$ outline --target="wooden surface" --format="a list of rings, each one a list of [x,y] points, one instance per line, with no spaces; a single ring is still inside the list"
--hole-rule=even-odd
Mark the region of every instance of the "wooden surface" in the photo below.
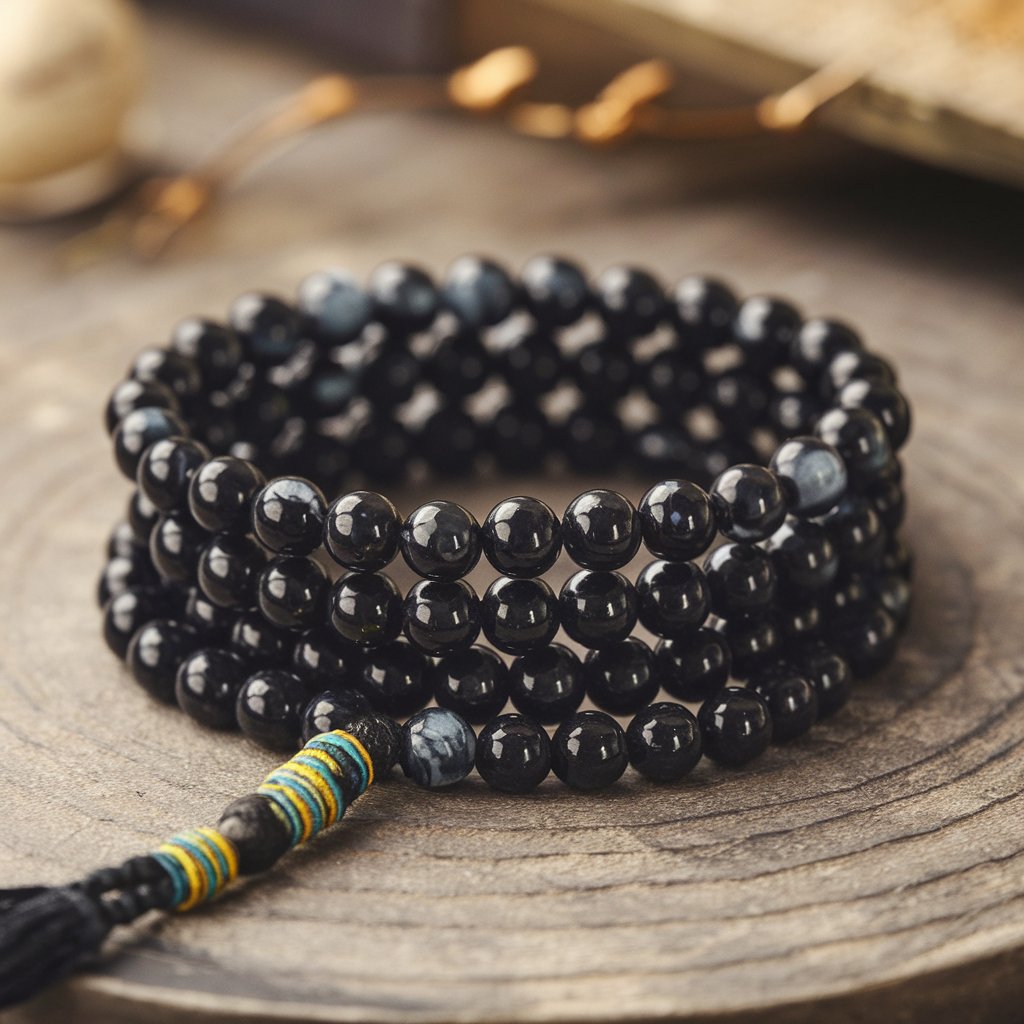
[[[148,848],[180,827],[213,821],[226,801],[251,789],[275,759],[235,736],[212,734],[146,699],[100,642],[93,592],[106,532],[126,500],[99,423],[102,400],[136,348],[162,339],[183,312],[219,313],[234,294],[253,285],[289,291],[304,272],[330,261],[364,272],[386,256],[414,257],[438,269],[463,250],[487,250],[518,266],[533,251],[557,248],[600,268],[620,259],[643,262],[669,278],[697,268],[724,275],[743,289],[788,294],[809,311],[844,315],[897,361],[918,415],[909,457],[910,529],[918,558],[917,607],[908,640],[891,670],[862,686],[849,710],[794,745],[772,749],[752,770],[734,774],[702,766],[685,785],[658,789],[629,774],[610,792],[585,797],[551,782],[522,800],[490,793],[477,779],[432,795],[395,780],[373,788],[341,827],[211,909],[143,926],[120,953],[9,1020],[23,1022],[290,1020],[410,1022],[630,1020],[803,1021],[1018,1021],[1024,962],[1024,659],[1020,645],[1024,594],[1020,205],[1016,196],[815,139],[687,149],[645,148],[600,155],[512,138],[494,126],[412,116],[367,119],[332,129],[251,179],[160,267],[114,262],[69,278],[55,267],[55,248],[76,225],[62,224],[0,233],[0,539],[0,793],[0,876],[5,884],[63,881]],[[201,152],[236,115],[302,81],[312,67],[265,44],[163,20],[154,23],[154,102],[163,114],[163,148],[178,162]],[[530,488],[558,505],[577,485],[566,479]],[[487,494],[444,490],[485,512]]]

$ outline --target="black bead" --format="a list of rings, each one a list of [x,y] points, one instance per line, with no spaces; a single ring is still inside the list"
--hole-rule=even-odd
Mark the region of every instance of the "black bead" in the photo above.
[[[109,560],[102,570],[97,587],[97,602],[101,607],[110,600],[131,588],[157,584],[160,580],[146,549],[139,548],[129,554],[115,557]]]
[[[825,616],[814,594],[789,597],[786,602],[773,610],[772,617],[782,636],[783,645],[804,640],[819,634],[825,623]]]
[[[726,621],[718,620],[714,626],[724,637],[729,647],[732,661],[732,674],[739,679],[745,679],[778,657],[782,643],[781,631],[774,616],[766,615],[735,616]]]
[[[194,474],[210,456],[206,447],[193,441],[172,437],[159,440],[146,449],[138,463],[136,479],[139,489],[154,506],[163,513],[186,508],[190,482]]]
[[[875,414],[886,429],[892,449],[897,452],[908,439],[911,427],[911,414],[909,405],[900,391],[894,386],[880,382],[859,379],[850,381],[837,395],[836,402],[841,408],[856,409],[866,409]]]
[[[199,369],[194,361],[170,350],[157,347],[150,347],[139,352],[131,368],[131,377],[143,383],[156,383],[163,384],[183,403],[187,403],[201,393],[202,381]]]
[[[788,303],[777,298],[762,296],[756,296],[744,300],[737,310],[733,329],[734,337],[743,352],[747,365],[753,369],[762,370],[777,367],[788,359],[791,347],[800,329],[800,316],[796,309]]]
[[[369,711],[370,707],[368,700],[360,691],[352,689],[331,689],[318,694],[305,706],[300,719],[300,738],[304,744],[317,735],[339,729],[346,730],[352,719]]]
[[[298,414],[294,394],[280,386],[267,381],[259,381],[248,396],[234,407],[233,414],[239,435],[250,441],[271,448],[280,436],[289,420]]]
[[[108,560],[120,556],[133,557],[140,551],[146,554],[146,546],[139,541],[130,523],[126,520],[120,520],[114,527],[109,535],[106,550]]]
[[[312,367],[308,376],[299,389],[301,414],[307,419],[335,417],[345,413],[361,392],[362,378],[357,370],[328,361],[322,360]]]
[[[887,535],[880,518],[871,500],[862,495],[852,494],[846,496],[837,506],[820,520],[832,542],[845,568],[861,567],[873,563],[883,552],[887,542]]]
[[[585,694],[585,684],[582,666],[576,655],[568,648],[560,644],[552,644],[517,657],[510,666],[510,698],[517,710],[545,725],[558,723],[578,708]]]
[[[329,594],[328,611],[330,625],[342,641],[365,647],[378,647],[389,644],[400,635],[402,624],[402,597],[391,578],[381,573],[350,572],[335,581]]]
[[[760,755],[766,750],[772,739],[772,719],[766,703],[762,697],[750,689],[739,687],[726,687],[704,702],[698,713],[698,723],[701,731],[704,753],[718,764],[734,767],[746,763]]]
[[[862,574],[855,572],[842,572],[833,586],[824,590],[820,596],[820,601],[824,614],[830,618],[842,618],[866,605],[870,598],[867,581]]]
[[[659,688],[654,669],[654,656],[649,647],[639,638],[630,637],[620,643],[589,651],[584,662],[584,674],[587,696],[601,709],[617,715],[634,713],[655,698]]]
[[[471,586],[463,580],[442,581],[422,580],[410,587],[404,604],[405,634],[412,644],[427,655],[440,656],[467,648],[473,644],[480,632],[480,602]]]
[[[412,570],[427,579],[452,580],[460,578],[469,573],[478,561],[481,553],[480,528],[472,514],[454,502],[437,500],[421,505],[407,517],[400,531],[400,544],[403,557]]]
[[[906,499],[902,483],[894,479],[882,479],[866,489],[865,494],[873,506],[881,521],[884,528],[890,535],[898,530],[904,519],[906,508]]]
[[[204,463],[192,477],[189,485],[188,504],[193,517],[199,525],[212,532],[248,532],[252,499],[265,483],[264,475],[250,462],[229,456],[221,456]]]
[[[169,610],[166,592],[156,586],[135,586],[124,590],[107,601],[103,610],[103,631],[104,639],[111,651],[121,659],[125,658],[130,640],[137,630],[146,623],[167,614]]]
[[[105,423],[108,434],[113,434],[122,419],[134,410],[144,408],[163,408],[175,414],[180,413],[180,405],[176,396],[168,387],[156,381],[144,382],[133,379],[128,379],[118,384],[111,393],[105,411]]]
[[[353,464],[376,483],[393,483],[403,478],[407,471],[412,449],[412,443],[409,433],[403,425],[385,416],[372,416],[355,431],[351,443]]]
[[[688,774],[698,763],[702,754],[702,736],[695,717],[688,709],[679,704],[668,702],[654,703],[639,712],[626,728],[626,743],[631,765],[646,778],[656,782],[675,782]]]
[[[682,279],[673,290],[670,297],[672,318],[681,337],[701,348],[715,347],[728,343],[732,337],[732,326],[738,304],[733,292],[724,284],[717,280],[697,275],[692,275]]]
[[[744,438],[755,428],[767,422],[771,393],[762,376],[741,367],[712,375],[708,379],[705,390],[705,397],[727,434],[735,438]]]
[[[788,658],[804,677],[810,680],[817,693],[819,718],[823,718],[836,712],[846,704],[852,692],[853,678],[848,662],[831,647],[822,641],[811,641],[797,646],[789,652]]]
[[[256,793],[234,801],[225,808],[217,825],[217,831],[231,842],[238,855],[238,869],[240,875],[256,874],[267,870],[284,854],[291,848],[292,839],[290,827],[280,811],[267,799]]]
[[[774,598],[776,587],[776,575],[769,555],[752,544],[738,542],[721,545],[706,558],[703,567],[710,589],[712,610],[719,616],[744,615],[758,612],[768,607]]]
[[[558,602],[549,585],[542,579],[514,579],[502,577],[494,581],[486,590],[481,606],[481,624],[486,637],[498,649],[511,654],[522,654],[546,646],[554,637],[558,630],[560,622]]]
[[[659,325],[666,311],[666,302],[662,286],[651,274],[639,268],[624,266],[615,266],[604,271],[595,281],[593,290],[596,308],[607,324],[629,337],[641,337],[652,333]]]
[[[893,456],[892,449],[885,428],[879,419],[866,408],[850,409],[833,408],[825,412],[820,418],[814,428],[815,435],[837,450],[846,465],[849,476],[854,482],[863,483],[878,479],[891,464]]]
[[[387,327],[411,332],[424,330],[432,324],[438,309],[439,301],[437,290],[430,275],[419,267],[394,261],[389,261],[378,266],[372,274],[369,283],[369,290],[374,303],[375,317]]]
[[[804,391],[776,390],[771,396],[767,412],[769,425],[780,435],[786,437],[803,434],[811,430],[824,408],[822,401],[812,392]]]
[[[528,400],[503,405],[494,415],[487,431],[488,448],[499,469],[508,474],[537,473],[543,470],[545,463],[556,447],[556,432],[543,412]]]
[[[120,421],[114,432],[114,451],[117,464],[124,476],[134,482],[139,461],[147,448],[158,440],[170,437],[188,437],[189,428],[181,417],[169,409],[153,406],[146,406],[129,411]]]
[[[208,647],[194,652],[179,665],[176,676],[175,694],[178,705],[192,718],[206,727],[220,729],[232,728],[236,723],[235,705],[238,692],[249,674],[249,670],[242,658],[234,652],[218,648]]]
[[[229,322],[241,342],[246,359],[259,366],[274,365],[285,362],[297,353],[302,343],[302,326],[300,318],[294,309],[280,299],[270,295],[253,292],[241,295],[234,301],[229,311]]]
[[[637,622],[638,600],[634,585],[619,572],[583,569],[571,576],[562,586],[559,597],[561,623],[567,634],[579,643],[590,648],[599,648],[619,643],[629,636]]]
[[[475,332],[461,329],[443,337],[433,352],[423,365],[423,376],[439,390],[449,401],[458,402],[478,392],[493,371],[494,361]]]
[[[173,619],[162,618],[149,621],[138,629],[132,637],[128,646],[126,658],[128,667],[136,681],[152,696],[162,701],[170,703],[174,701],[175,676],[179,665],[199,644],[199,636],[194,627]]]
[[[313,481],[322,490],[332,493],[338,493],[343,489],[352,467],[352,453],[346,441],[316,429],[303,435],[293,455],[289,455],[288,462],[293,471]]]
[[[494,261],[474,255],[467,255],[459,258],[448,268],[442,290],[443,304],[464,324],[473,328],[489,327],[499,323],[511,314],[518,298],[516,285],[506,270]]]
[[[842,322],[820,318],[813,318],[803,323],[790,345],[789,362],[806,381],[814,383],[820,380],[834,358],[843,353],[859,353],[863,347],[860,337],[852,328]]]
[[[341,692],[354,684],[358,658],[358,649],[341,644],[327,628],[319,627],[307,631],[300,636],[293,649],[291,663],[292,670],[301,677],[309,690],[314,691],[331,690]]]
[[[324,533],[324,546],[333,559],[347,568],[365,571],[375,571],[385,568],[392,560],[397,552],[401,520],[393,504],[381,494],[368,491],[355,491],[339,497],[328,511]]]
[[[324,600],[328,582],[323,570],[314,560],[298,556],[279,556],[270,560],[260,573],[257,584],[257,601],[262,614],[273,624],[286,629],[299,630],[309,628],[322,621]]]
[[[839,567],[839,557],[826,529],[818,524],[790,517],[772,535],[765,544],[765,550],[770,553],[779,584],[785,589],[791,590],[816,591],[830,584],[836,577]]]
[[[261,543],[275,553],[305,556],[315,550],[321,543],[326,515],[326,502],[320,490],[310,481],[296,477],[278,477],[267,484],[254,498],[252,504],[252,516],[254,532]]]
[[[896,574],[907,580],[911,580],[913,573],[913,555],[907,545],[898,537],[890,537],[889,543],[880,560],[878,567],[879,571]]]
[[[643,539],[651,553],[658,557],[675,561],[686,561],[697,557],[705,552],[715,537],[716,522],[709,496],[699,487],[684,480],[667,480],[653,486],[643,497],[638,507]]]
[[[493,719],[479,734],[476,745],[476,766],[480,775],[490,787],[501,792],[524,793],[531,791],[549,774],[551,762],[550,740],[545,730],[531,719],[519,714],[506,714]]]
[[[838,353],[829,363],[818,389],[823,399],[831,400],[851,382],[855,380],[864,381],[892,387],[896,382],[896,373],[891,363],[876,354],[861,350]]]
[[[193,587],[188,589],[182,619],[197,629],[204,644],[227,642],[236,617],[233,613],[210,602],[199,588]]]
[[[847,660],[855,677],[862,678],[872,674],[886,665],[895,655],[899,634],[894,618],[879,604],[869,604],[837,619],[833,624],[829,634],[830,640]]]
[[[417,451],[434,473],[443,477],[461,477],[471,474],[475,468],[476,460],[482,449],[482,431],[476,421],[463,410],[452,407],[443,407],[430,415],[421,427],[416,438]]]
[[[532,398],[551,391],[562,377],[564,370],[564,359],[557,344],[545,329],[527,326],[513,334],[498,355],[498,364],[506,384],[515,396]]]
[[[246,679],[238,692],[235,707],[237,723],[246,737],[261,746],[271,749],[291,750],[297,746],[299,734],[299,718],[305,703],[305,691],[301,680],[293,673],[280,669],[260,669]]]
[[[401,745],[401,729],[388,715],[371,711],[353,717],[343,725],[344,730],[359,741],[370,755],[374,768],[375,777],[382,777],[388,774],[397,762]]]
[[[910,613],[912,593],[909,581],[902,576],[895,573],[886,573],[871,577],[870,584],[871,593],[883,608],[893,619],[898,630],[902,630],[908,622]]]
[[[624,347],[619,339],[604,339],[587,344],[576,353],[571,368],[573,378],[586,403],[601,404],[613,404],[626,395],[636,382],[638,374],[636,363],[630,352]]]
[[[652,402],[667,415],[674,419],[698,405],[706,379],[701,366],[694,358],[688,357],[686,353],[670,349],[659,353],[644,364],[640,372],[644,387]]]
[[[583,474],[602,472],[606,473],[617,466],[625,455],[628,447],[628,439],[622,422],[616,414],[603,407],[585,405],[572,412],[558,433],[559,445],[573,471]]]
[[[552,768],[557,777],[574,789],[588,791],[600,789],[612,784],[620,778],[628,764],[625,733],[616,720],[601,711],[582,711],[563,721],[552,738]]]
[[[191,361],[199,368],[204,388],[208,390],[228,384],[234,377],[242,360],[242,347],[236,335],[225,327],[212,321],[196,317],[190,317],[176,324],[171,336],[171,349]]]
[[[781,524],[786,516],[787,502],[778,478],[771,470],[758,465],[742,464],[726,469],[713,483],[710,494],[719,530],[727,537],[736,541],[760,541],[771,535]]]
[[[590,293],[585,276],[577,265],[567,260],[547,255],[539,255],[528,261],[521,272],[521,286],[526,307],[540,324],[550,327],[564,327],[578,321],[590,306]]]
[[[410,351],[404,337],[389,339],[374,350],[363,366],[359,384],[360,395],[369,401],[378,413],[389,410],[406,402],[410,399],[422,374],[421,364],[414,354]]]
[[[397,641],[368,651],[360,660],[358,686],[375,710],[397,717],[405,717],[419,710],[431,700],[430,663],[426,657],[405,641]]]
[[[261,613],[255,610],[243,612],[236,618],[230,634],[230,648],[242,656],[253,668],[268,665],[285,665],[295,639],[287,632],[273,626],[265,620]]]
[[[153,565],[164,579],[174,582],[190,582],[195,578],[200,554],[210,538],[186,512],[173,512],[160,516],[150,535],[149,550]]]
[[[617,569],[631,560],[638,550],[641,540],[640,519],[629,500],[617,492],[601,489],[582,492],[568,506],[563,517],[562,534],[565,550],[576,563],[587,569]]]
[[[656,677],[660,686],[673,697],[688,702],[702,701],[723,687],[729,679],[732,661],[728,644],[716,630],[704,627],[691,636],[675,639],[662,639],[654,650]]]
[[[210,601],[223,608],[247,609],[256,606],[256,582],[267,560],[263,549],[249,537],[224,532],[213,537],[200,553],[197,568],[197,579],[199,586]]]
[[[692,633],[703,625],[710,611],[710,592],[703,571],[692,563],[657,560],[648,564],[638,576],[636,587],[639,603],[639,620],[643,626],[659,637],[676,637]]]
[[[818,693],[812,682],[798,671],[786,664],[776,664],[754,675],[750,681],[750,687],[763,697],[768,707],[772,722],[772,739],[776,742],[785,742],[796,738],[808,732],[818,719]]]
[[[507,666],[491,650],[480,646],[473,646],[441,658],[429,671],[434,698],[439,706],[455,711],[471,724],[484,724],[501,711],[508,699],[509,687]]]
[[[322,345],[344,345],[359,337],[373,315],[373,302],[354,277],[343,270],[329,268],[311,273],[299,284],[297,306],[305,321],[308,332]]]
[[[552,509],[542,501],[531,497],[517,496],[502,500],[490,510],[482,526],[481,537],[483,551],[492,566],[503,575],[520,578],[530,578],[542,575],[556,562],[562,546],[559,520]]]

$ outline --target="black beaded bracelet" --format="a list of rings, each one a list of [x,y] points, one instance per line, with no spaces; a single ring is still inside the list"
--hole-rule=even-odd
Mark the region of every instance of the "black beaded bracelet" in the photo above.
[[[192,318],[177,325],[169,346],[142,351],[110,397],[105,414],[119,468],[137,487],[112,535],[99,589],[106,641],[145,690],[211,728],[232,728],[268,748],[303,749],[211,829],[194,830],[61,898],[89,937],[151,908],[187,907],[214,894],[236,875],[259,871],[342,815],[347,804],[399,760],[406,775],[430,789],[453,784],[474,768],[493,789],[525,793],[550,773],[585,791],[613,784],[630,764],[651,781],[679,781],[705,756],[732,767],[802,733],[846,703],[853,681],[889,661],[910,609],[910,556],[898,536],[905,505],[898,452],[910,432],[910,411],[890,365],[837,320],[806,320],[782,300],[757,297],[740,302],[717,280],[689,276],[668,294],[646,271],[617,266],[589,283],[577,265],[547,256],[529,261],[518,282],[492,261],[464,256],[439,286],[420,268],[391,262],[376,269],[365,289],[345,272],[321,271],[302,282],[295,305],[255,292],[235,301],[225,325]],[[540,499],[514,495],[497,503],[481,523],[454,501],[427,501],[404,518],[376,489],[423,465],[436,476],[465,476],[489,464],[510,475],[537,471],[555,459],[581,473],[625,467],[656,480],[636,507],[616,490],[585,490],[559,516]],[[0,920],[0,1004],[11,999],[10,936],[44,914],[28,897]],[[580,567],[555,593],[543,577],[563,551]],[[404,597],[384,570],[399,555],[420,578]],[[480,599],[465,578],[483,557],[499,574]],[[621,572],[644,545],[652,558],[633,582]],[[47,970],[69,971],[81,950]],[[587,654],[555,641],[560,630]],[[578,711],[585,697],[603,711]]]

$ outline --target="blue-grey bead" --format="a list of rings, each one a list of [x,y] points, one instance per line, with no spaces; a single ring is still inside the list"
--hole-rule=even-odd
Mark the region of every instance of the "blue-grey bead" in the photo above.
[[[816,438],[803,436],[785,441],[774,454],[770,466],[780,479],[790,501],[790,512],[800,517],[811,517],[823,514],[835,506],[843,496],[847,487],[847,471],[842,458],[832,446]]]
[[[495,325],[510,315],[516,304],[517,288],[509,274],[498,263],[476,256],[468,255],[459,258],[449,267],[443,289],[444,304],[468,327],[477,328]]]
[[[336,269],[324,269],[307,276],[299,286],[297,307],[308,319],[315,333],[326,340],[338,343],[349,341],[359,336],[368,323],[373,313],[373,305],[371,299],[353,276],[344,271]]]
[[[447,709],[430,707],[411,717],[402,728],[401,763],[404,773],[420,786],[431,789],[446,787],[458,782],[470,772],[474,765],[476,741],[473,730],[460,715]]]

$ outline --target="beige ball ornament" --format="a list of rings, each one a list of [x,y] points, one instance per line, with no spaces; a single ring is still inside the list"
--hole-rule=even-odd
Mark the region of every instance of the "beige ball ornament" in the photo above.
[[[142,26],[129,0],[0,0],[0,207],[10,212],[44,212],[49,205],[71,208],[93,200],[114,185],[124,167],[122,143],[126,121],[140,94],[144,72]]]

